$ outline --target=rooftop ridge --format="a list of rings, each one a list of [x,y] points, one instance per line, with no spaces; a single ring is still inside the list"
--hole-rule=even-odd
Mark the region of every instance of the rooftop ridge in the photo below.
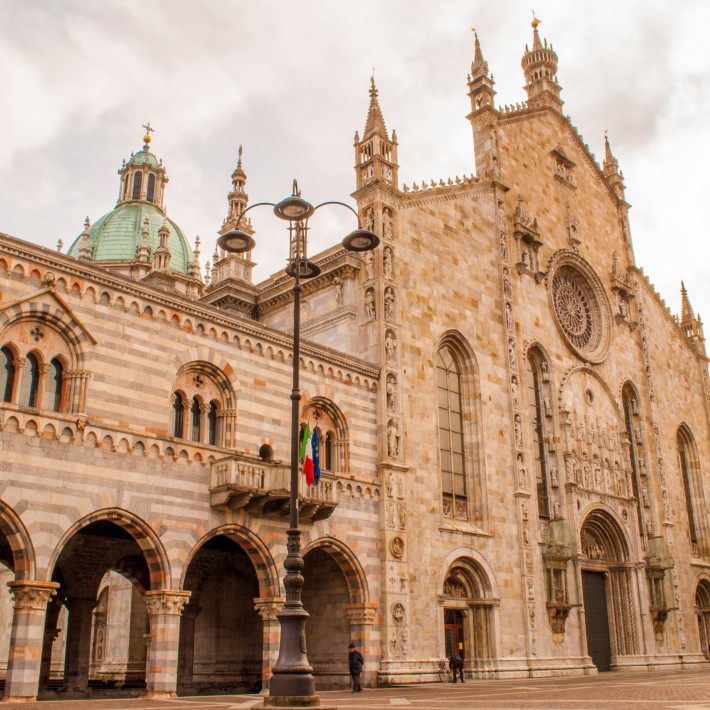
[[[461,179],[457,174],[453,180],[449,177],[445,182],[442,177],[438,182],[432,180],[428,182],[423,180],[420,187],[416,182],[412,183],[411,190],[405,183],[402,189],[404,193],[415,192],[421,192],[434,191],[465,184],[473,184],[479,182],[479,178],[472,174],[469,176],[464,175]]]

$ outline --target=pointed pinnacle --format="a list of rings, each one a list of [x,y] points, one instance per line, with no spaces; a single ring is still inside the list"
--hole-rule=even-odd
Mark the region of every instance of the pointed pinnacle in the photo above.
[[[382,135],[388,140],[388,137],[384,120],[378,100],[378,91],[375,84],[374,75],[371,78],[371,86],[369,91],[370,101],[367,120],[363,136],[363,140],[375,133]]]
[[[683,281],[681,281],[681,295],[682,299],[681,308],[681,323],[687,323],[694,320],[694,315],[692,307],[689,300],[686,288]]]

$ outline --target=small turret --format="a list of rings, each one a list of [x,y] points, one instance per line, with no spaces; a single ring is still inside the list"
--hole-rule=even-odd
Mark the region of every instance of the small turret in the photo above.
[[[367,118],[362,140],[355,133],[355,165],[357,190],[373,182],[378,181],[397,189],[398,182],[397,142],[394,130],[390,141],[378,99],[378,94],[373,75],[371,79],[370,100]]]
[[[679,325],[698,353],[704,356],[706,355],[705,346],[705,341],[703,331],[703,325],[699,313],[696,317],[694,313],[688,297],[687,291],[683,282],[681,282],[681,313]]]
[[[79,238],[80,242],[77,257],[79,260],[86,261],[92,261],[92,250],[89,241],[91,224],[88,216],[87,215],[84,225],[84,230]]]
[[[542,22],[533,14],[533,47],[530,51],[527,46],[521,62],[526,80],[525,89],[528,95],[528,106],[532,107],[543,106],[548,106],[560,112],[563,102],[560,98],[561,88],[557,82],[557,72],[558,58],[551,45],[547,46],[547,40],[541,42],[537,26]]]
[[[151,133],[155,130],[148,124],[142,125],[146,130],[142,149],[136,153],[131,155],[128,162],[124,162],[118,172],[121,178],[118,204],[134,201],[145,201],[157,205],[160,209],[164,209],[164,193],[165,187],[169,180],[162,162],[158,160],[154,154],[150,152]]]
[[[165,218],[161,227],[158,232],[159,240],[159,245],[155,250],[153,257],[153,270],[167,270],[169,266],[171,255],[167,245],[170,234],[167,224],[167,218]]]
[[[623,174],[619,169],[618,160],[613,156],[609,142],[607,133],[605,130],[605,157],[603,163],[603,171],[607,181],[620,199],[624,201],[625,195],[625,186],[623,180]]]
[[[486,107],[494,108],[494,98],[495,94],[493,77],[489,73],[487,62],[484,60],[478,36],[474,28],[475,45],[474,46],[474,59],[471,65],[471,72],[468,78],[469,94],[471,101],[472,113]]]

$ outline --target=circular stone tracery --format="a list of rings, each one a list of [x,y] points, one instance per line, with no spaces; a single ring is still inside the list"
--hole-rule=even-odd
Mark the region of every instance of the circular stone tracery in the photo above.
[[[557,255],[551,267],[552,278],[549,283],[551,303],[559,326],[565,338],[574,351],[583,359],[592,362],[600,362],[605,358],[611,338],[611,310],[600,280],[588,264],[576,254],[564,252]]]

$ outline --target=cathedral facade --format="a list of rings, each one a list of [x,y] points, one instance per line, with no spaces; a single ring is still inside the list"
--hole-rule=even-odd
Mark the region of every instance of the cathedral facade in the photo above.
[[[439,660],[458,650],[472,679],[697,666],[710,660],[710,532],[704,478],[710,464],[710,389],[702,326],[683,289],[682,314],[673,317],[634,260],[623,177],[607,139],[601,166],[563,111],[556,55],[533,24],[533,42],[522,57],[528,99],[511,107],[496,107],[494,84],[477,37],[468,81],[476,174],[408,186],[399,182],[396,133],[387,131],[373,80],[365,131],[355,136],[355,198],[362,225],[382,238],[377,250],[355,255],[338,245],[312,258],[322,273],[304,284],[301,311],[301,420],[319,432],[322,475],[318,486],[298,485],[303,544],[308,653],[318,689],[346,686],[348,641],[364,649],[366,685],[438,681]],[[0,575],[11,592],[0,603],[0,658],[7,698],[33,698],[52,691],[83,694],[99,688],[144,688],[153,695],[249,690],[260,675],[267,685],[278,653],[289,508],[290,406],[294,281],[285,271],[255,285],[251,252],[237,257],[217,250],[202,276],[198,252],[164,211],[167,171],[151,150],[149,131],[142,148],[121,165],[118,203],[61,254],[0,234],[0,463]],[[233,228],[249,202],[240,149],[221,234]]]

